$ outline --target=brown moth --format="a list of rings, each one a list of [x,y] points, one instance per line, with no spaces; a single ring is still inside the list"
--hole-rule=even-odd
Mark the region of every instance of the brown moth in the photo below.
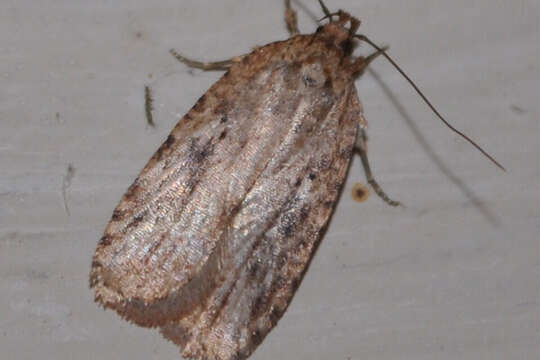
[[[397,204],[384,195],[371,176],[365,149],[364,118],[354,83],[377,54],[387,56],[382,49],[367,57],[352,56],[356,38],[372,43],[366,38],[355,34],[360,22],[342,10],[332,15],[321,2],[327,21],[312,35],[298,35],[296,15],[286,0],[286,22],[293,37],[257,48],[249,54],[218,63],[198,63],[171,51],[178,59],[191,66],[207,70],[225,69],[226,73],[207,91],[178,123],[129,188],[116,208],[94,255],[89,284],[95,291],[95,299],[106,308],[114,309],[124,318],[141,326],[160,327],[163,335],[180,346],[186,358],[216,360],[244,359],[250,355],[282,316],[299,284],[333,210],[355,148],[360,152],[369,182],[377,193],[393,206]]]

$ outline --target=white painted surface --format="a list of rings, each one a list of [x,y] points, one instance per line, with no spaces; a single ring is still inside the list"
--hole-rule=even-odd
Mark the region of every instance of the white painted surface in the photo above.
[[[505,174],[495,168],[474,149],[442,127],[395,71],[382,60],[373,65],[376,72],[407,112],[403,115],[371,74],[356,82],[370,123],[370,155],[375,174],[388,193],[406,204],[406,208],[390,208],[373,196],[359,205],[350,198],[351,185],[364,179],[359,160],[354,161],[346,186],[330,227],[297,295],[281,321],[252,357],[258,359],[538,359],[540,351],[540,123],[539,119],[540,69],[540,4],[537,0],[505,1],[433,1],[327,0],[331,9],[344,8],[364,21],[361,30],[381,44],[390,44],[392,54],[456,126],[471,135],[510,170]],[[154,331],[133,326],[94,305],[87,279],[92,253],[119,198],[180,117],[218,77],[220,73],[191,72],[167,53],[172,46],[195,58],[214,60],[244,53],[254,46],[285,38],[281,1],[131,1],[3,0],[0,16],[0,349],[5,359],[179,359],[177,348]],[[145,126],[143,96],[144,83],[154,88],[157,129]],[[70,215],[63,209],[62,186],[69,162],[77,169],[66,194]],[[428,141],[431,150],[424,148],[406,121],[407,115]],[[301,30],[311,32],[316,27],[308,14],[300,9]],[[315,0],[302,0],[314,15],[321,15]]]

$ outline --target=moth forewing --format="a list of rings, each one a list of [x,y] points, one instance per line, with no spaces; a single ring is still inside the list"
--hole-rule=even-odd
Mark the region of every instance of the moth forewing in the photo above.
[[[164,336],[179,345],[187,358],[228,360],[247,358],[279,320],[291,300],[331,214],[342,186],[355,145],[358,128],[366,127],[354,83],[369,61],[351,56],[351,45],[358,22],[342,11],[314,34],[297,36],[260,47],[237,61],[225,62],[229,70],[199,100],[179,122],[130,187],[115,210],[95,253],[90,277],[97,301],[129,320],[144,326],[159,326]],[[295,18],[289,11],[288,22]]]

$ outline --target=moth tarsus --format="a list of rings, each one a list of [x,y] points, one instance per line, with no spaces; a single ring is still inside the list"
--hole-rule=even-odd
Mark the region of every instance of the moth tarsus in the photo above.
[[[389,205],[394,207],[402,205],[399,201],[392,200],[385,192],[375,179],[372,173],[367,153],[367,135],[365,129],[359,127],[358,131],[355,145],[355,149],[360,156],[366,177],[368,183],[372,188],[377,195],[385,202]]]

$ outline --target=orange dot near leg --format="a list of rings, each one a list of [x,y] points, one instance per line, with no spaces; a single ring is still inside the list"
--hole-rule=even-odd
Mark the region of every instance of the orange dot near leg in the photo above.
[[[357,183],[353,186],[352,191],[352,196],[355,201],[360,202],[364,202],[369,196],[369,189],[366,185],[359,183]]]

